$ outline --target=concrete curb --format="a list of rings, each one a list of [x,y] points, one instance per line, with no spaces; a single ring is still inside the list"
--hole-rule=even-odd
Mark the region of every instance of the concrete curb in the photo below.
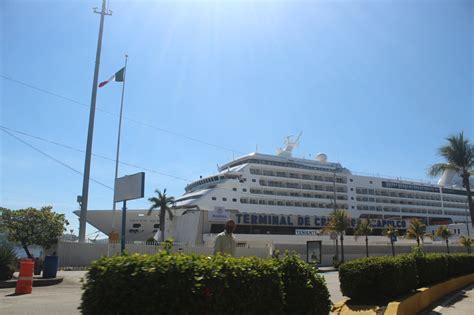
[[[348,303],[350,299],[345,299],[334,304],[332,310],[332,314],[343,314],[374,315],[378,314],[393,315],[417,314],[425,309],[441,298],[474,282],[474,273],[471,274],[451,279],[441,283],[436,284],[430,287],[421,288],[417,289],[415,293],[401,300],[390,302],[384,312],[382,307],[366,305],[349,305]]]
[[[62,282],[63,281],[63,277],[57,277],[55,278],[48,279],[38,278],[34,278],[33,281],[33,287],[49,286],[58,284]],[[0,284],[0,289],[5,288],[15,288],[16,286],[17,280],[15,279],[11,279],[13,280],[1,281]]]
[[[417,292],[410,296],[402,300],[389,303],[386,311],[384,314],[388,315],[411,314],[415,314],[420,312],[438,300],[449,294],[474,282],[474,274],[467,275],[451,279],[441,283],[434,285],[430,287],[417,289]]]

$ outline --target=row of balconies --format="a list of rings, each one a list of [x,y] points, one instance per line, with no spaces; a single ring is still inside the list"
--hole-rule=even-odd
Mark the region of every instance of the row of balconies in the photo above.
[[[326,176],[316,175],[297,173],[278,171],[267,170],[263,170],[251,168],[250,173],[254,175],[270,176],[275,177],[290,178],[307,180],[314,181],[320,181],[334,183],[334,176]],[[340,177],[336,176],[336,183],[343,183],[343,184],[347,183],[347,177]]]
[[[282,200],[273,200],[246,198],[241,198],[240,201],[243,204],[267,205],[274,206],[302,207],[313,208],[331,209],[334,208],[334,204],[330,203],[326,203],[306,202],[302,201]],[[347,204],[336,204],[338,209],[346,209],[348,208]]]

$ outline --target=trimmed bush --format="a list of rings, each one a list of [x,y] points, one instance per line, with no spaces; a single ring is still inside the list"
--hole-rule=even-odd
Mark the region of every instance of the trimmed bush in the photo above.
[[[342,294],[349,297],[356,303],[369,304],[386,301],[386,300],[403,294],[408,293],[417,288],[418,284],[415,259],[411,256],[386,257],[372,257],[359,259],[350,261],[343,264],[339,267],[339,276]]]
[[[449,255],[445,255],[447,260],[448,277],[455,277],[464,275],[474,273],[474,254],[451,254]]]
[[[436,254],[420,254],[414,256],[416,261],[418,276],[419,286],[422,287],[439,282],[443,281],[449,277],[449,270],[447,258],[448,255],[442,254]]]
[[[286,314],[329,314],[331,304],[329,298],[329,294],[324,277],[318,274],[315,266],[306,263],[296,256],[284,256],[279,262],[279,269],[281,274],[285,296],[285,301],[284,310]]]
[[[10,280],[12,277],[15,270],[16,262],[17,257],[12,247],[7,244],[0,244],[0,281]]]
[[[286,309],[298,303],[298,308],[303,308],[305,314],[328,314],[330,306],[329,295],[323,279],[312,268],[297,258],[286,257],[282,259],[235,258],[220,255],[209,257],[161,252],[153,256],[143,255],[120,256],[101,259],[93,263],[87,274],[82,298],[81,309],[84,314],[239,314],[284,314]],[[296,298],[303,295],[306,301]],[[287,299],[285,303],[285,290]]]

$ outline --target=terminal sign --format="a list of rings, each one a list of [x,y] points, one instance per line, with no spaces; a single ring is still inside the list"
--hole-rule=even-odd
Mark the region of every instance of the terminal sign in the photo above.
[[[234,213],[235,220],[238,225],[254,225],[300,227],[310,227],[321,228],[327,225],[329,221],[329,217],[321,216],[311,216],[289,215],[270,215],[264,214],[242,213]],[[404,220],[370,219],[371,226],[376,229],[382,229],[386,228],[390,225],[396,228],[406,229],[408,223]],[[349,226],[353,228],[357,226],[359,219],[350,219]]]

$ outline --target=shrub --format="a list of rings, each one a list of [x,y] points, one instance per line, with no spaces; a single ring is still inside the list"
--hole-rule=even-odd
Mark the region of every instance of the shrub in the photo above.
[[[15,270],[15,267],[17,258],[15,253],[12,247],[5,243],[0,245],[0,281],[10,280],[12,277]]]
[[[313,265],[307,264],[295,255],[289,256],[287,255],[279,261],[279,269],[281,274],[285,296],[285,301],[284,310],[286,314],[329,314],[331,303],[329,297],[329,293],[324,279],[321,275],[317,274],[317,268]]]
[[[353,302],[360,303],[366,303],[370,304],[383,301],[387,299],[408,293],[417,288],[418,285],[415,258],[408,256],[386,257],[372,257],[359,259],[347,262],[343,264],[339,267],[339,276],[341,288],[343,295],[350,297]]]
[[[303,307],[305,314],[327,314],[330,306],[327,290],[323,279],[317,274],[314,268],[307,265],[299,259],[292,257],[286,257],[280,260],[274,259],[259,259],[254,257],[236,258],[218,255],[213,257],[179,254],[169,254],[164,251],[153,256],[143,255],[120,256],[101,259],[93,263],[87,274],[82,298],[81,309],[84,314],[222,314],[284,314],[286,309],[297,305],[297,309]],[[306,302],[298,297],[304,295]]]
[[[448,277],[455,277],[471,273],[474,273],[474,254],[451,254],[449,255],[445,255],[447,260]]]
[[[448,255],[442,254],[434,254],[428,254],[418,255],[414,256],[416,263],[417,270],[418,274],[419,286],[421,287],[429,285],[435,283],[443,281],[449,277],[447,258]]]

